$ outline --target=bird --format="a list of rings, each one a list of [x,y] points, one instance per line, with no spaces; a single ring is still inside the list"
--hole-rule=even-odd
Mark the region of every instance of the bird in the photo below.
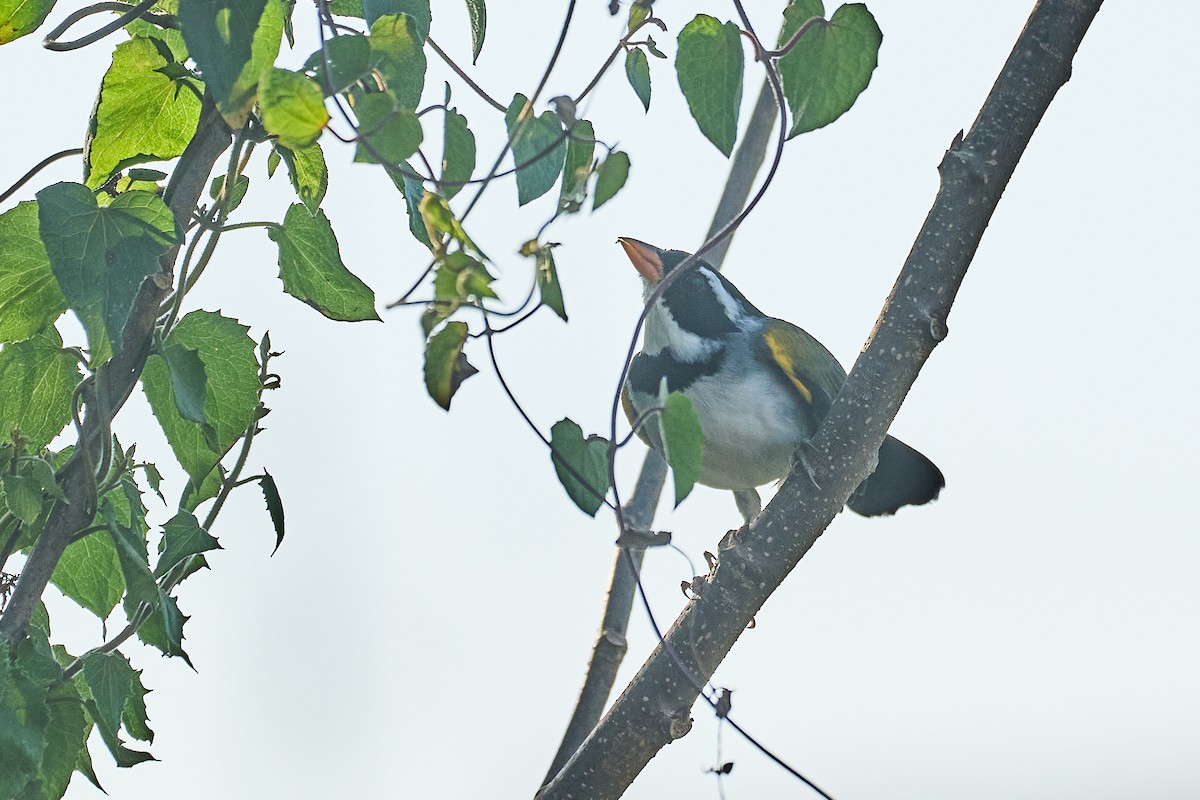
[[[847,375],[837,359],[814,337],[790,322],[765,315],[726,278],[704,260],[696,260],[687,273],[672,281],[646,312],[642,350],[632,359],[622,391],[622,408],[642,440],[662,453],[663,443],[654,409],[661,405],[662,389],[687,395],[697,415],[704,441],[699,484],[733,492],[738,509],[748,524],[762,510],[757,488],[783,478],[790,472],[796,452],[815,434]],[[852,493],[846,505],[858,514],[869,517],[894,514],[901,506],[926,504],[936,498],[945,484],[943,474],[929,458],[889,434],[882,443],[874,472]],[[627,236],[617,240],[643,280],[644,298],[648,302],[660,281],[691,254],[677,250],[665,250]]]

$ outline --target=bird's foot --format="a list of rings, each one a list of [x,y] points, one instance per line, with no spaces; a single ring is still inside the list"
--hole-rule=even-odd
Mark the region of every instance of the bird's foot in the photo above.
[[[805,441],[800,444],[793,453],[791,463],[791,470],[793,473],[798,472],[802,472],[809,480],[813,487],[820,491],[822,488],[816,479],[811,456],[815,452],[809,442]]]
[[[744,520],[748,525],[760,512],[762,507],[760,498],[755,488],[748,488],[750,489],[733,490],[736,505]]]

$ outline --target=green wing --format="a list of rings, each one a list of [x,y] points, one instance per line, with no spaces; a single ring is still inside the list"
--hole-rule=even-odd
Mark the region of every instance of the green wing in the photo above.
[[[783,320],[769,318],[762,332],[763,347],[759,353],[760,359],[778,369],[796,390],[802,400],[812,407],[817,419],[823,418],[845,379],[846,373],[833,355],[817,340],[800,328]]]

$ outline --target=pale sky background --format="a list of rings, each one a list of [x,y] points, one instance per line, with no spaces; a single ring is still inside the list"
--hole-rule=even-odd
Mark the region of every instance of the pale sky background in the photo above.
[[[734,690],[734,717],[758,738],[840,800],[924,798],[1200,797],[1200,608],[1195,349],[1197,130],[1194,48],[1200,5],[1164,0],[1106,4],[1001,202],[949,319],[950,334],[925,367],[892,430],[938,462],[949,483],[938,503],[877,521],[841,515],[757,618],[714,678]],[[181,588],[187,648],[199,672],[138,646],[125,648],[146,682],[157,762],[119,771],[97,739],[92,748],[101,781],[118,798],[532,797],[569,716],[598,624],[615,533],[611,516],[584,517],[557,484],[547,453],[504,400],[479,344],[468,352],[483,372],[464,385],[447,415],[425,395],[417,309],[382,312],[384,323],[336,324],[279,291],[275,247],[260,229],[229,233],[189,306],[220,310],[271,334],[283,383],[249,465],[275,474],[287,509],[288,539],[273,559],[271,527],[256,486],[237,491],[213,531],[226,547]],[[790,142],[775,185],[734,241],[726,272],[754,303],[814,333],[850,367],[937,191],[936,163],[958,129],[970,126],[1033,3],[872,2],[885,37],[877,73],[852,112],[830,127]],[[606,432],[610,400],[641,300],[638,280],[614,240],[620,234],[687,250],[701,243],[728,167],[687,115],[670,63],[651,59],[654,99],[646,117],[617,63],[584,111],[602,139],[620,142],[634,164],[627,188],[599,213],[574,217],[551,229],[571,324],[546,312],[496,343],[510,383],[543,431],[568,414],[590,432]],[[47,153],[79,144],[110,45],[62,55],[41,51],[34,36],[0,49],[6,109],[4,186]],[[349,266],[375,289],[382,309],[425,267],[427,252],[410,238],[400,198],[379,168],[351,164],[352,149],[324,137],[333,178],[325,204]],[[718,797],[710,765],[735,761],[724,788],[730,800],[813,796],[728,730],[718,760],[716,720],[697,707],[694,731],[656,757],[626,795],[638,799]],[[561,5],[490,3],[488,39],[474,76],[498,99],[535,87],[562,19]],[[503,266],[502,297],[518,303],[531,269],[514,251],[550,213],[557,191],[519,212],[511,182],[491,187],[468,230]],[[544,97],[580,91],[623,29],[601,0],[581,0],[565,53]],[[697,561],[739,519],[729,494],[699,487],[677,512],[664,503],[658,522]],[[692,575],[683,557],[666,550],[649,554],[644,575],[664,628],[685,604],[677,586]],[[267,184],[262,160],[250,166],[251,195],[234,220],[281,219],[291,194],[282,170]],[[172,458],[139,392],[118,419],[120,436],[163,467]],[[435,1],[433,35],[461,64],[471,61],[464,3]],[[479,137],[481,164],[500,147],[503,121],[456,84],[455,99]],[[55,638],[79,652],[100,642],[99,623],[52,600]],[[673,57],[675,34],[698,10],[733,18],[729,4],[659,2],[672,33],[655,37]],[[654,644],[644,615],[635,611],[622,686]],[[297,65],[316,47],[311,4],[299,3]],[[751,4],[758,29],[773,36],[783,2]],[[626,495],[641,461],[641,445],[624,450],[619,469]],[[77,162],[52,167],[20,199],[53,180],[79,180]],[[441,97],[445,66],[431,53],[426,97]],[[66,796],[78,800],[101,796],[78,775]],[[749,64],[743,122],[762,77]],[[164,468],[170,498],[182,488],[181,472]]]

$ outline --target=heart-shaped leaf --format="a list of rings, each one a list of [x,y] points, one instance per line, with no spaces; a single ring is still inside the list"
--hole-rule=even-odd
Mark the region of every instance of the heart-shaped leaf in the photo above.
[[[736,140],[739,109],[742,96],[744,58],[738,27],[730,22],[722,23],[713,17],[701,14],[697,16],[683,28],[678,37],[676,68],[679,84],[688,103],[689,109],[704,135],[728,157]]]
[[[786,55],[779,59],[778,66],[786,99],[794,119],[788,138],[828,125],[847,111],[866,88],[877,63],[882,34],[872,15],[863,4],[848,4],[839,7],[829,20],[819,20],[810,26]],[[784,11],[785,20],[780,36],[780,45],[784,44],[811,18],[824,16],[820,0],[793,0]]]
[[[604,438],[594,435],[584,438],[580,426],[568,418],[563,418],[551,428],[551,456],[558,479],[577,506],[590,516],[594,516],[603,503],[609,486],[608,457],[609,442]]]

